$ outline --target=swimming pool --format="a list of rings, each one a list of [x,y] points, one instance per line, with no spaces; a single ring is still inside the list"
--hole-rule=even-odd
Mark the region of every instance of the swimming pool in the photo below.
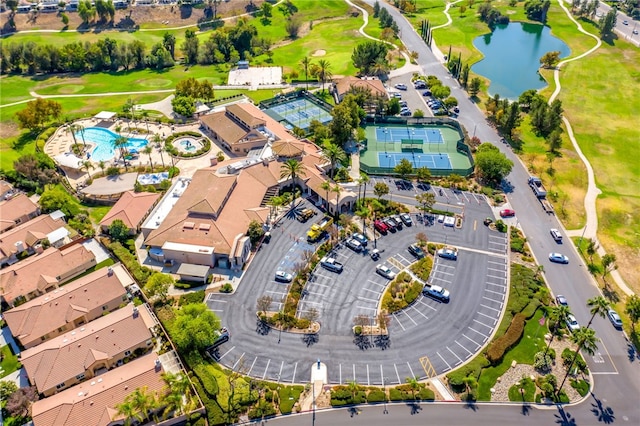
[[[79,141],[84,139],[85,141],[97,144],[91,154],[91,159],[95,161],[104,161],[109,160],[115,157],[116,152],[113,146],[113,142],[119,135],[107,129],[98,127],[91,127],[84,129],[84,132],[76,132],[76,137]],[[141,138],[128,138],[128,142],[125,148],[131,148],[140,149],[145,147],[148,143],[147,139]]]

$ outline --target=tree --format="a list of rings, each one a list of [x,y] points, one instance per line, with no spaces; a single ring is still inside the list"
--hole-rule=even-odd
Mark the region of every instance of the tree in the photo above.
[[[47,123],[54,119],[58,119],[62,111],[62,107],[61,104],[55,101],[41,98],[36,98],[36,100],[28,102],[23,110],[16,113],[16,117],[21,128],[25,128],[33,132],[35,132],[41,128]]]
[[[182,373],[174,374],[170,372],[162,372],[162,378],[165,383],[162,395],[159,400],[160,404],[165,406],[163,418],[167,418],[170,413],[176,411],[179,413],[184,413],[190,411],[190,410],[184,408],[189,406],[192,399],[191,386],[188,377]]]
[[[38,394],[35,386],[16,389],[18,390],[12,393],[8,400],[6,400],[6,404],[4,408],[9,412],[12,417],[25,418],[29,416],[30,410],[32,403],[38,400]]]
[[[364,75],[369,75],[373,74],[372,71],[377,62],[388,63],[387,59],[386,59],[389,48],[387,44],[379,41],[368,40],[357,45],[353,50],[351,58],[354,65],[359,71],[359,74]]]
[[[629,318],[632,324],[632,328],[635,333],[635,325],[640,319],[640,297],[634,294],[634,295],[630,296],[627,301],[625,307],[625,311],[629,316]]]
[[[192,350],[203,350],[213,343],[219,334],[220,324],[219,318],[203,303],[198,303],[184,305],[180,310],[176,311],[174,323],[169,327],[171,338],[181,352],[186,354]]]
[[[170,53],[172,59],[175,60],[175,48],[176,40],[175,36],[171,33],[167,32],[165,32],[163,36],[163,45],[168,52]]]
[[[394,167],[394,173],[399,174],[402,180],[406,179],[407,176],[412,174],[413,172],[413,167],[411,163],[408,159],[404,158]]]
[[[297,38],[301,25],[301,24],[300,20],[294,17],[289,17],[286,22],[285,25],[285,29],[290,38],[293,39]]]
[[[614,270],[616,270],[618,267],[615,262],[617,261],[615,254],[605,254],[602,258],[602,279],[605,280],[607,275]]]
[[[420,388],[420,384],[417,378],[418,377],[406,377],[405,381],[409,386],[411,390],[413,398],[415,399],[415,394]]]
[[[374,193],[378,199],[379,200],[380,200],[382,196],[387,195],[389,192],[389,187],[386,183],[382,182],[379,182],[375,184],[374,189]]]
[[[593,264],[593,257],[597,251],[597,247],[596,242],[593,238],[589,238],[588,240],[587,238],[587,243],[586,252],[589,257],[590,263]]]
[[[366,220],[371,217],[372,213],[370,209],[363,205],[357,210],[356,209],[355,215],[361,218],[362,220],[362,227],[363,231],[366,230]]]
[[[597,343],[599,340],[596,336],[594,330],[586,327],[581,327],[571,335],[572,342],[578,345],[578,347],[573,357],[560,386],[558,388],[558,393],[561,390],[578,356],[580,356],[580,351],[584,349],[589,355],[593,355],[597,347]]]
[[[447,86],[439,84],[431,87],[432,96],[437,99],[442,100],[450,96],[451,92],[451,90],[449,86]]]
[[[390,116],[396,115],[400,113],[401,109],[399,101],[397,98],[391,98],[387,103],[386,110],[386,114]]]
[[[475,97],[480,91],[481,83],[481,79],[477,77],[473,77],[475,78],[472,78],[469,86],[469,93],[471,97]]]
[[[157,298],[161,300],[166,300],[170,286],[176,283],[174,279],[171,275],[159,272],[155,272],[148,278],[147,282],[144,287],[145,293],[150,299]]]
[[[311,64],[311,60],[306,56],[301,60],[301,64],[303,67],[305,75],[305,80],[306,90],[308,90],[308,77],[309,67]],[[262,4],[264,5],[266,4],[270,4],[266,2]]]
[[[358,201],[363,198],[366,198],[366,186],[367,184],[370,180],[367,174],[363,172],[361,172],[358,181],[358,186],[359,190],[358,197]],[[360,187],[363,186],[362,197],[360,194]]]
[[[18,388],[14,381],[3,380],[1,381],[0,382],[0,401],[7,401],[12,394],[18,390]]]
[[[120,219],[116,219],[108,226],[108,232],[112,239],[124,243],[128,239],[130,235],[130,231],[124,222]]]
[[[423,192],[416,195],[415,198],[419,205],[419,209],[425,213],[431,210],[436,201],[434,193],[430,192]]]
[[[603,15],[600,19],[599,23],[600,31],[600,37],[603,38],[613,35],[613,29],[615,28],[617,20],[617,12],[616,8],[611,8],[607,14]]]
[[[477,387],[478,383],[476,378],[472,375],[469,375],[462,379],[462,381],[465,386],[467,392],[466,397],[467,401],[470,401],[475,400],[475,396],[473,394],[473,390]]]
[[[544,68],[551,69],[549,68],[554,68],[555,66],[559,61],[560,55],[560,51],[552,51],[546,53],[540,58],[540,62]]]
[[[337,184],[332,187],[331,191],[335,193],[336,195],[336,209],[335,214],[338,215],[339,213],[339,200],[340,194],[342,191],[342,187],[339,185]]]
[[[551,337],[545,349],[544,355],[546,355],[554,339],[555,335],[561,324],[565,323],[567,319],[570,314],[570,308],[566,305],[559,305],[551,308],[550,319],[554,320],[553,332],[551,333]]]
[[[96,10],[92,5],[90,0],[79,1],[78,8],[78,15],[82,20],[84,25],[87,25],[89,21],[93,19],[96,15]]]
[[[324,59],[320,59],[317,64],[318,68],[317,77],[321,81],[322,85],[322,92],[324,92],[324,86],[326,81],[332,79],[331,65],[328,61]]]
[[[273,6],[269,3],[268,2],[264,2],[260,7],[261,13],[264,18],[268,18],[272,17],[272,10]]]
[[[513,162],[507,158],[504,154],[500,152],[498,148],[488,142],[480,145],[477,150],[476,155],[476,167],[479,173],[488,181],[499,182],[507,175],[511,172],[513,166]]]
[[[85,171],[90,177],[90,170],[95,169],[95,167],[91,161],[85,160],[80,163],[78,170],[83,171]]]
[[[286,179],[291,180],[293,189],[292,206],[295,204],[296,194],[296,182],[297,178],[306,176],[306,172],[303,164],[295,159],[289,159],[282,164],[280,172],[280,179]]]
[[[590,312],[592,315],[586,327],[589,328],[592,322],[596,315],[598,315],[603,318],[606,316],[607,312],[610,307],[610,303],[602,296],[598,296],[593,298],[588,299],[587,304],[590,308]]]
[[[528,18],[534,20],[541,22],[546,22],[547,13],[550,6],[550,0],[527,0],[524,5],[524,8]]]
[[[172,107],[174,112],[179,115],[185,117],[192,117],[195,112],[195,102],[193,98],[188,96],[176,96],[171,100]]]
[[[509,103],[507,99],[504,104],[503,113],[500,119],[500,126],[509,139],[511,139],[513,135],[513,131],[520,125],[522,119],[519,106],[517,102],[513,102]]]
[[[325,139],[322,144],[322,158],[330,163],[331,171],[331,177],[334,178],[336,170],[336,164],[343,163],[347,160],[347,156],[344,150],[339,146],[335,144],[329,139]]]
[[[264,236],[265,232],[261,223],[253,219],[248,226],[247,234],[248,235],[252,244],[255,244]]]
[[[562,147],[562,139],[560,129],[555,129],[557,130],[552,131],[545,139],[549,147],[549,151],[554,154]]]
[[[151,172],[153,172],[153,168],[152,157],[151,155],[153,151],[153,149],[151,145],[147,144],[143,149],[143,153],[148,155],[150,164]]]
[[[263,313],[264,315],[269,310],[271,305],[273,301],[272,297],[268,295],[262,295],[264,296],[260,296],[257,300],[256,306],[258,311]]]
[[[199,45],[199,40],[196,35],[194,31],[188,29],[185,33],[185,40],[181,46],[181,50],[182,50],[185,56],[185,64],[197,64]]]
[[[426,167],[421,167],[417,169],[416,170],[416,178],[418,182],[423,183],[428,183],[431,177],[431,173],[429,169]]]
[[[331,110],[332,120],[329,126],[333,142],[339,146],[343,146],[352,138],[354,131],[359,125],[361,120],[365,115],[364,110],[358,106],[355,97],[351,94],[347,94],[340,103]]]

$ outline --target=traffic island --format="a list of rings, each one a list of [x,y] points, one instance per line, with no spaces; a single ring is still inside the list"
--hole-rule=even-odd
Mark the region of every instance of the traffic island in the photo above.
[[[256,314],[259,320],[270,328],[275,330],[280,331],[298,334],[317,334],[320,330],[321,326],[319,322],[306,319],[300,319],[280,312],[266,311],[264,312],[257,312]]]

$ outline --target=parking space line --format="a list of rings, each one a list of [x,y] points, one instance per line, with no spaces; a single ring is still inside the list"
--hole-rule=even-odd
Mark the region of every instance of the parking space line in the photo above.
[[[493,260],[488,260],[487,263],[492,264],[501,265],[499,266],[504,266],[506,265],[506,261],[500,262]]]
[[[257,360],[257,356],[256,356],[253,361],[249,370],[247,373],[247,375],[251,375],[250,374]]]
[[[502,296],[502,300],[504,300],[504,293],[502,292],[498,292],[491,290],[485,289],[485,291],[490,293],[497,294],[501,296]]]
[[[340,362],[339,367],[339,384],[342,384],[342,366]]]
[[[483,299],[489,300],[493,302],[496,302],[501,303],[501,301],[494,299],[488,298],[490,297],[482,296]]]
[[[377,307],[375,308],[368,307],[359,305],[356,305],[357,308],[371,310],[377,311]]]
[[[412,306],[412,309],[415,310],[415,311],[426,319],[428,320],[428,317],[414,306]]]
[[[354,383],[356,381],[356,377],[355,364],[352,364],[353,370],[353,379]]]
[[[399,324],[403,331],[406,331],[406,328],[404,327],[399,319],[395,313],[394,312],[393,317],[397,320],[395,321]]]
[[[374,293],[378,295],[382,294],[378,291],[370,289],[364,288],[362,289],[365,291],[366,291]]]
[[[493,326],[488,325],[474,318],[473,321],[477,323],[490,329],[494,328],[493,327]]]
[[[475,344],[476,346],[475,350],[477,350],[482,346],[476,342],[472,339],[467,336],[463,333],[462,334],[463,338],[464,337]]]
[[[369,368],[368,364],[366,364],[367,380],[367,386],[370,386],[370,381]]]
[[[294,368],[294,370],[292,378],[291,383],[295,383],[295,374],[296,376],[298,362],[296,362]]]
[[[241,362],[245,354],[245,352],[242,353],[242,354],[234,364],[233,363],[232,370],[236,370],[235,369],[237,365],[237,364]]]
[[[406,310],[403,310],[400,312],[404,313],[404,314],[413,324],[417,326],[418,325],[406,312]]]
[[[407,360],[407,364],[411,373],[411,377],[417,379],[417,377],[411,367],[409,362]]]
[[[507,287],[504,285],[493,283],[487,282],[486,284],[488,285],[495,286],[505,289]]]
[[[221,356],[219,357],[218,361],[222,360],[223,358],[233,350],[235,349],[235,346],[234,346],[226,352]]]
[[[491,319],[492,321],[493,319],[493,321],[494,327],[497,321],[497,319],[489,315],[479,312],[476,313]]]
[[[321,293],[308,291],[307,292],[308,295],[312,295],[323,296],[324,294],[325,293]]]
[[[467,348],[462,345],[456,340],[455,343],[465,350],[470,355],[474,354],[473,353],[467,349]]]
[[[381,378],[382,383],[384,386],[384,377],[383,366],[384,365],[380,364],[380,368]]]
[[[224,312],[224,310],[209,309],[210,311],[215,312]]]
[[[269,293],[282,295],[286,295],[288,293],[284,292],[269,290],[264,291],[267,293]]]
[[[422,299],[418,299],[418,303],[419,303],[424,306],[429,308],[436,312],[438,312],[436,311],[438,310],[433,307],[423,302]]]
[[[434,274],[441,274],[453,276],[454,274],[455,273],[445,272],[440,270],[436,268],[436,271],[435,269]]]
[[[467,327],[471,330],[478,334],[482,335],[485,339],[485,342],[488,337],[488,336],[470,327]]]
[[[495,271],[503,273],[506,275],[506,270],[505,272],[504,268],[495,268],[489,267],[486,269],[493,271]]]
[[[267,366],[266,364],[265,370],[262,376],[263,381],[264,380],[266,376],[268,370],[269,364],[270,366],[271,359],[268,359]]]
[[[322,306],[324,304],[321,302],[316,302],[308,300],[304,300],[304,303],[312,304],[314,305],[318,305]]]
[[[366,281],[369,283],[371,283],[384,288],[385,286],[386,288],[386,284],[383,284],[379,283],[369,280]]]
[[[499,279],[505,281],[506,281],[506,276],[498,276],[487,274],[487,277],[492,278]]]
[[[484,305],[485,304],[480,304],[480,306],[481,306],[488,309],[498,312],[502,312],[500,311],[502,310],[498,309]],[[491,300],[490,298],[489,300]]]
[[[447,346],[446,345],[447,351],[448,349],[451,354],[452,354],[458,359],[461,364],[462,360],[462,359],[457,356],[457,354],[456,354]]]
[[[377,304],[378,300],[379,299],[373,299],[367,298],[360,296],[357,300],[361,301],[365,301],[375,303]]]

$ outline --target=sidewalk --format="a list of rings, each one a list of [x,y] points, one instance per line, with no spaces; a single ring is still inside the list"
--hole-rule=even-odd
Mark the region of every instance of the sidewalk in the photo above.
[[[454,398],[447,388],[441,381],[439,378],[435,378],[430,380],[430,382],[442,397],[445,401],[458,401],[458,400]]]

